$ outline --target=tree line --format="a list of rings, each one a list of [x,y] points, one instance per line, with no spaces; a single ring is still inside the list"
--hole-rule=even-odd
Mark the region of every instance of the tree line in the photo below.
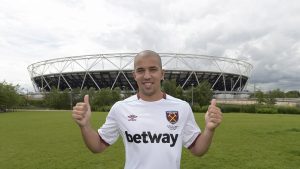
[[[115,88],[112,90],[109,88],[104,88],[100,90],[97,90],[93,88],[85,89],[82,90],[78,89],[60,91],[60,90],[54,88],[49,92],[45,92],[43,100],[33,100],[28,98],[26,94],[20,94],[20,86],[16,85],[10,84],[4,81],[0,83],[0,111],[5,111],[10,109],[23,108],[39,108],[62,109],[71,109],[78,102],[82,101],[84,95],[89,94],[92,108],[97,111],[108,111],[113,104],[118,101],[126,98],[134,94],[130,91],[125,89]],[[213,96],[213,92],[209,83],[205,81],[196,86],[192,86],[188,88],[184,89],[176,85],[176,80],[164,80],[162,84],[162,90],[170,95],[186,101],[191,104],[194,111],[201,111],[207,108]],[[257,99],[259,104],[275,104],[275,98],[299,98],[300,94],[299,91],[292,91],[284,92],[277,89],[266,92],[258,91],[252,93],[250,97]]]
[[[104,88],[100,90],[96,90],[95,88],[92,88],[80,90],[79,88],[71,90],[67,89],[63,91],[54,88],[49,92],[44,92],[42,100],[35,100],[29,99],[26,94],[20,94],[20,89],[19,85],[14,85],[3,82],[0,85],[0,111],[4,111],[9,109],[24,108],[39,108],[62,109],[70,109],[78,102],[82,101],[84,95],[89,94],[92,108],[97,111],[108,111],[113,104],[118,101],[126,98],[136,93],[128,90],[122,90],[117,87],[112,90],[109,88]],[[199,106],[208,105],[213,95],[210,84],[207,82],[203,82],[198,85],[194,87],[191,87],[185,90],[178,86],[176,86],[176,80],[165,80],[162,84],[163,91],[172,96],[185,100],[191,104],[195,106]]]
[[[126,89],[122,91],[120,88],[117,87],[112,90],[109,88],[104,88],[100,90],[95,90],[95,88],[83,89],[84,90],[77,89],[71,90],[73,91],[68,90],[60,91],[56,89],[53,89],[49,92],[45,94],[44,102],[43,103],[45,107],[49,107],[55,109],[69,109],[78,102],[82,101],[84,95],[88,94],[90,98],[90,103],[93,110],[98,111],[109,111],[111,106],[116,102],[124,99],[134,94],[131,90],[126,90]],[[168,81],[170,80],[165,80],[162,84],[162,90],[168,94],[175,97],[185,100],[194,106],[201,106],[208,105],[213,95],[209,82],[204,82],[197,86],[184,90],[180,87],[176,85],[176,81],[174,80]]]
[[[256,91],[250,95],[251,98],[255,98],[259,104],[271,104],[271,105],[276,103],[276,98],[299,98],[300,96],[300,92],[298,91],[292,91],[284,92],[279,89],[274,89],[276,90],[273,90],[265,92],[260,91]]]

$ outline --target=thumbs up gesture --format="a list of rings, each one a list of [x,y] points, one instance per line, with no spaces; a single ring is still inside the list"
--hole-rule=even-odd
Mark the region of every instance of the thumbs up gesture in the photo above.
[[[73,107],[72,116],[75,121],[80,127],[84,127],[90,124],[89,120],[91,116],[91,108],[89,102],[89,97],[90,96],[86,95],[84,97],[84,102],[80,102],[76,104],[77,105]]]
[[[218,127],[222,120],[222,113],[220,109],[216,105],[216,99],[212,99],[211,104],[208,108],[208,109],[205,115],[206,129],[208,129],[212,131],[217,127]]]

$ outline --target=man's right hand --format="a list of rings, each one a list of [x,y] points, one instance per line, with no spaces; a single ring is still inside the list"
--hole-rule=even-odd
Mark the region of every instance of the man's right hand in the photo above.
[[[91,109],[89,102],[89,97],[90,96],[86,95],[84,97],[84,102],[80,102],[76,104],[77,105],[73,107],[72,116],[76,123],[81,127],[85,127],[89,125],[90,125]]]
[[[90,122],[91,112],[91,108],[89,102],[89,97],[90,96],[86,95],[84,97],[84,102],[80,102],[76,104],[77,105],[73,107],[72,116],[73,118],[79,126],[80,127],[83,138],[84,141],[86,145],[92,152],[97,153],[104,151],[108,146],[105,142],[100,139],[98,132],[93,129],[92,128]]]

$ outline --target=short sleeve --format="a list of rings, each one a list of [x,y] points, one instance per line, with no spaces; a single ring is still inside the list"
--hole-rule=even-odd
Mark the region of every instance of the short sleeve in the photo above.
[[[98,133],[99,135],[107,144],[112,145],[118,139],[119,135],[119,129],[117,121],[115,114],[116,114],[116,105],[114,105],[109,112],[105,122],[102,126],[102,127],[98,129]]]
[[[198,137],[201,132],[201,131],[195,120],[194,115],[190,106],[188,105],[187,107],[187,111],[188,115],[187,120],[183,129],[183,143],[184,147],[188,148],[195,140]]]

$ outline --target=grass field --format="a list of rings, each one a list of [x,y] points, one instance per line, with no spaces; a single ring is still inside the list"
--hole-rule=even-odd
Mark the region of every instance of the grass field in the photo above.
[[[104,153],[100,154],[91,154],[84,145],[77,125],[73,122],[70,112],[62,111],[37,111],[35,112],[22,112],[0,113],[0,169],[122,169],[124,165],[124,147],[120,139]],[[262,114],[229,113],[224,115],[224,119],[222,124],[217,131],[212,145],[209,151],[205,156],[200,158],[192,155],[185,149],[183,151],[181,169],[197,169],[199,168],[220,169],[293,169],[300,168],[300,115]],[[95,112],[92,117],[93,119],[93,127],[98,128],[104,121],[107,113]],[[203,114],[195,114],[198,123],[203,128]]]

